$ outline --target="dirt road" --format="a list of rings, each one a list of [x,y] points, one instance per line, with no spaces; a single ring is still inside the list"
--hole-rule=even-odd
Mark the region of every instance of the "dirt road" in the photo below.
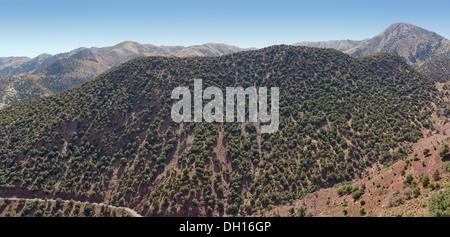
[[[105,206],[113,208],[124,209],[134,217],[142,217],[141,215],[134,210],[126,207],[114,206],[102,203],[89,202],[77,201],[75,200],[76,203],[87,204],[85,203],[90,203],[96,206]],[[34,199],[26,198],[20,198],[14,197],[8,198],[10,197],[4,198],[5,197],[0,197],[0,200],[4,200],[7,199],[13,201],[18,201],[22,200],[31,201],[45,201],[44,199],[32,198]],[[47,199],[47,201],[56,202],[56,200],[54,199]],[[69,202],[69,200],[62,200],[65,202]]]

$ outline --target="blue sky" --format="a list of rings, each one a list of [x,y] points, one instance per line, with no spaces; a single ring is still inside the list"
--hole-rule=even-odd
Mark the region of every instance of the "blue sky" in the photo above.
[[[330,0],[298,1],[278,0],[274,1],[260,0],[207,0],[168,0],[154,1],[132,0],[123,1],[107,0],[40,0],[0,0],[0,57],[9,56],[36,56],[41,53],[53,54],[72,50],[78,47],[101,47],[114,45],[126,40],[157,45],[195,45],[212,42],[219,42],[244,47],[263,47],[276,44],[289,44],[302,41],[317,41],[337,39],[362,39],[375,36],[391,24],[397,22],[408,22],[433,31],[450,39],[450,1],[430,0],[425,1],[405,0],[382,0],[372,1]]]

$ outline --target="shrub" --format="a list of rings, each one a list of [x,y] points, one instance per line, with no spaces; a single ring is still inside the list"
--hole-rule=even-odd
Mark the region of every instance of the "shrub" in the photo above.
[[[424,188],[428,187],[429,183],[430,185],[430,180],[428,176],[424,176],[422,179],[422,184]]]
[[[392,195],[388,197],[386,205],[388,206],[386,207],[394,207],[400,205],[402,202],[403,204],[404,199],[404,195],[403,194],[399,194],[397,195]]]
[[[414,177],[410,174],[408,174],[405,179],[404,182],[403,181],[405,187],[407,187],[411,185],[414,179]]]
[[[365,192],[360,189],[359,189],[357,190],[353,192],[352,191],[352,196],[354,200],[358,200],[364,193]]]
[[[442,169],[446,172],[450,172],[450,162],[445,162],[442,167]]]
[[[420,190],[419,187],[415,187],[413,190],[413,194],[416,199],[420,194]]]
[[[350,185],[346,185],[342,186],[340,189],[339,188],[337,192],[339,196],[342,196],[352,193],[352,186]]]
[[[429,213],[430,216],[437,217],[450,217],[450,189],[447,189],[447,190],[437,193],[432,196],[430,201],[428,205]]]
[[[441,157],[445,157],[448,153],[450,150],[448,145],[446,144],[445,144],[440,151],[439,154]]]
[[[305,217],[306,215],[307,208],[303,206],[299,208],[298,211],[298,216],[301,217]]]
[[[440,174],[439,170],[437,170],[433,173],[432,177],[434,181],[436,181],[440,179]]]
[[[365,208],[360,208],[359,213],[360,211],[360,216],[365,216],[366,214]]]
[[[123,165],[126,165],[127,163],[127,159],[124,157],[120,159],[120,163]]]
[[[87,217],[91,216],[94,212],[94,205],[90,203],[87,203],[84,208],[84,215]]]

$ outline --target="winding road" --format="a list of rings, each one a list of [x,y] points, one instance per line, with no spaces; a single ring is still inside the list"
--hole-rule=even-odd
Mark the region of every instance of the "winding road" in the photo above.
[[[142,217],[141,215],[134,210],[127,207],[114,206],[102,203],[89,202],[85,201],[79,201],[73,200],[77,203],[85,204],[89,203],[94,205],[97,206],[106,206],[112,208],[123,209],[125,210],[133,216],[131,217]],[[34,198],[33,199],[27,198],[16,198],[18,197],[6,198],[0,197],[0,200],[4,200],[6,199],[12,201],[18,201],[22,200],[29,201],[45,201],[44,199]],[[46,199],[47,201],[56,202],[56,200],[54,199]],[[62,200],[65,202],[69,202],[71,200]]]

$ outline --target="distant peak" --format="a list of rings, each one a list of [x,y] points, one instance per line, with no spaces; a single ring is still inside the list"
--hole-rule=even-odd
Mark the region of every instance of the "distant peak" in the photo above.
[[[429,59],[447,51],[450,49],[450,43],[446,38],[426,29],[407,23],[399,22],[391,25],[381,33],[359,46],[353,48],[347,51],[346,52],[353,56],[366,56],[384,52],[394,53],[402,57],[408,63],[415,66],[419,66]]]
[[[43,59],[48,58],[52,56],[51,54],[43,53],[39,55],[35,58],[39,59]]]
[[[406,32],[409,31],[427,31],[427,32],[429,31],[420,27],[409,23],[400,22],[390,25],[385,31],[385,32],[398,31],[398,30]]]
[[[132,41],[126,41],[122,42],[116,45],[116,46],[131,45],[141,45],[139,43]]]
[[[210,46],[218,45],[222,45],[223,46],[228,44],[220,43],[214,43],[210,42],[212,43],[206,43],[202,45],[212,45]]]
[[[409,27],[411,26],[418,27],[414,25],[409,23],[401,22],[397,22],[393,24],[392,23],[391,27]]]

